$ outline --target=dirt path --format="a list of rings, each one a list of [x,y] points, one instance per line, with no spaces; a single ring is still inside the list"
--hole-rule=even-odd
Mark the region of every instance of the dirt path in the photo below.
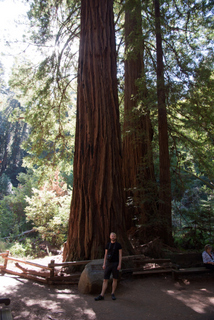
[[[122,280],[119,285],[116,293],[117,301],[112,301],[109,294],[106,294],[104,301],[94,301],[94,295],[83,295],[78,292],[77,286],[51,286],[35,283],[29,280],[23,279],[8,275],[0,276],[1,296],[7,296],[11,298],[11,307],[14,320],[31,320],[35,319],[46,320],[68,320],[72,319],[79,320],[151,320],[185,320],[189,319],[198,320],[214,320],[214,279],[208,275],[194,277],[189,281],[185,281],[178,283],[174,283],[170,276],[153,276]]]

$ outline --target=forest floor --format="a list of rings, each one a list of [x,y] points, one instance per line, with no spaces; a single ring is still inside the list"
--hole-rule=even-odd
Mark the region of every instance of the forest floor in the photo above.
[[[174,282],[171,275],[150,275],[126,279],[121,280],[116,291],[117,301],[111,301],[110,293],[106,293],[105,301],[94,301],[95,295],[86,295],[79,293],[77,285],[49,285],[41,284],[22,278],[5,274],[4,276],[0,275],[0,287],[1,297],[6,296],[11,299],[11,308],[14,320],[32,320],[36,319],[45,320],[108,320],[185,320],[189,319],[198,320],[214,320],[214,279],[210,274],[200,275],[188,276],[188,280],[184,279]],[[45,265],[55,257],[47,257],[33,261]]]

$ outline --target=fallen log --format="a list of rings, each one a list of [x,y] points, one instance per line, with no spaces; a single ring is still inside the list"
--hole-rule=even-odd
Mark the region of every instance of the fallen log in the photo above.
[[[25,231],[20,234],[16,235],[15,239],[16,237],[16,239],[21,236],[29,235],[31,233],[38,232],[34,229],[29,230]],[[11,236],[7,236],[7,237],[0,238],[6,240],[11,238],[9,237]]]

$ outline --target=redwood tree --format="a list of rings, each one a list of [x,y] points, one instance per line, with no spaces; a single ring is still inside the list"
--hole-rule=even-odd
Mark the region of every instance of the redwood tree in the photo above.
[[[125,72],[125,88],[124,111],[123,142],[123,167],[125,191],[127,206],[127,215],[126,220],[127,230],[131,227],[132,223],[131,219],[137,218],[139,223],[144,225],[142,229],[143,233],[144,239],[148,237],[148,232],[149,228],[147,223],[154,225],[154,217],[157,211],[156,202],[157,196],[152,151],[152,142],[153,134],[149,110],[147,106],[147,92],[144,67],[144,45],[142,31],[141,0],[126,0],[125,25],[125,39],[126,49]]]
[[[125,232],[124,215],[124,199],[122,175],[121,135],[119,121],[119,112],[117,86],[116,49],[113,10],[113,0],[81,0],[81,25],[79,59],[78,84],[76,128],[74,164],[74,174],[73,193],[70,214],[68,237],[64,250],[64,260],[85,259],[91,259],[103,257],[104,247],[111,231],[116,232],[126,254],[130,253],[132,249]]]
[[[159,143],[159,166],[160,174],[159,178],[160,182],[159,189],[159,223],[160,227],[159,234],[162,239],[166,243],[170,244],[172,240],[172,234],[171,211],[171,191],[170,168],[170,163],[168,143],[168,129],[167,120],[166,99],[164,79],[164,73],[163,54],[162,45],[161,24],[161,20],[159,0],[154,0],[155,12],[155,19],[156,41],[157,63],[157,87],[158,109],[158,121]]]

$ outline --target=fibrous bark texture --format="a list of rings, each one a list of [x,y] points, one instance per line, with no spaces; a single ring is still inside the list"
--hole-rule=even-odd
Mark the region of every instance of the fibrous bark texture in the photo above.
[[[147,93],[144,69],[144,47],[142,31],[141,4],[141,0],[135,1],[126,1],[125,28],[126,57],[125,64],[125,89],[124,112],[123,141],[123,170],[126,201],[126,226],[128,230],[133,224],[133,219],[137,220],[137,224],[143,224],[144,226],[142,230],[144,234],[144,238],[148,238],[148,234],[151,230],[151,226],[154,222],[154,216],[157,211],[157,191],[154,172],[152,145],[153,132],[151,123],[149,110],[147,106]]]
[[[131,246],[126,235],[124,225],[124,200],[122,174],[121,137],[119,121],[119,114],[116,69],[116,51],[112,0],[81,0],[81,31],[80,40],[78,82],[77,111],[74,165],[74,176],[73,193],[70,214],[68,239],[64,249],[64,260],[85,259],[91,259],[103,257],[104,247],[111,231],[117,233],[118,241],[122,244],[124,252],[128,253],[132,251]]]
[[[159,143],[159,161],[160,175],[159,198],[159,216],[160,230],[159,234],[165,243],[170,244],[172,243],[172,234],[171,211],[171,190],[170,167],[170,162],[168,144],[168,134],[167,115],[165,97],[164,72],[162,42],[160,16],[160,9],[159,0],[154,0],[155,10],[155,17],[156,39],[157,61],[157,86],[158,108],[158,121]]]

